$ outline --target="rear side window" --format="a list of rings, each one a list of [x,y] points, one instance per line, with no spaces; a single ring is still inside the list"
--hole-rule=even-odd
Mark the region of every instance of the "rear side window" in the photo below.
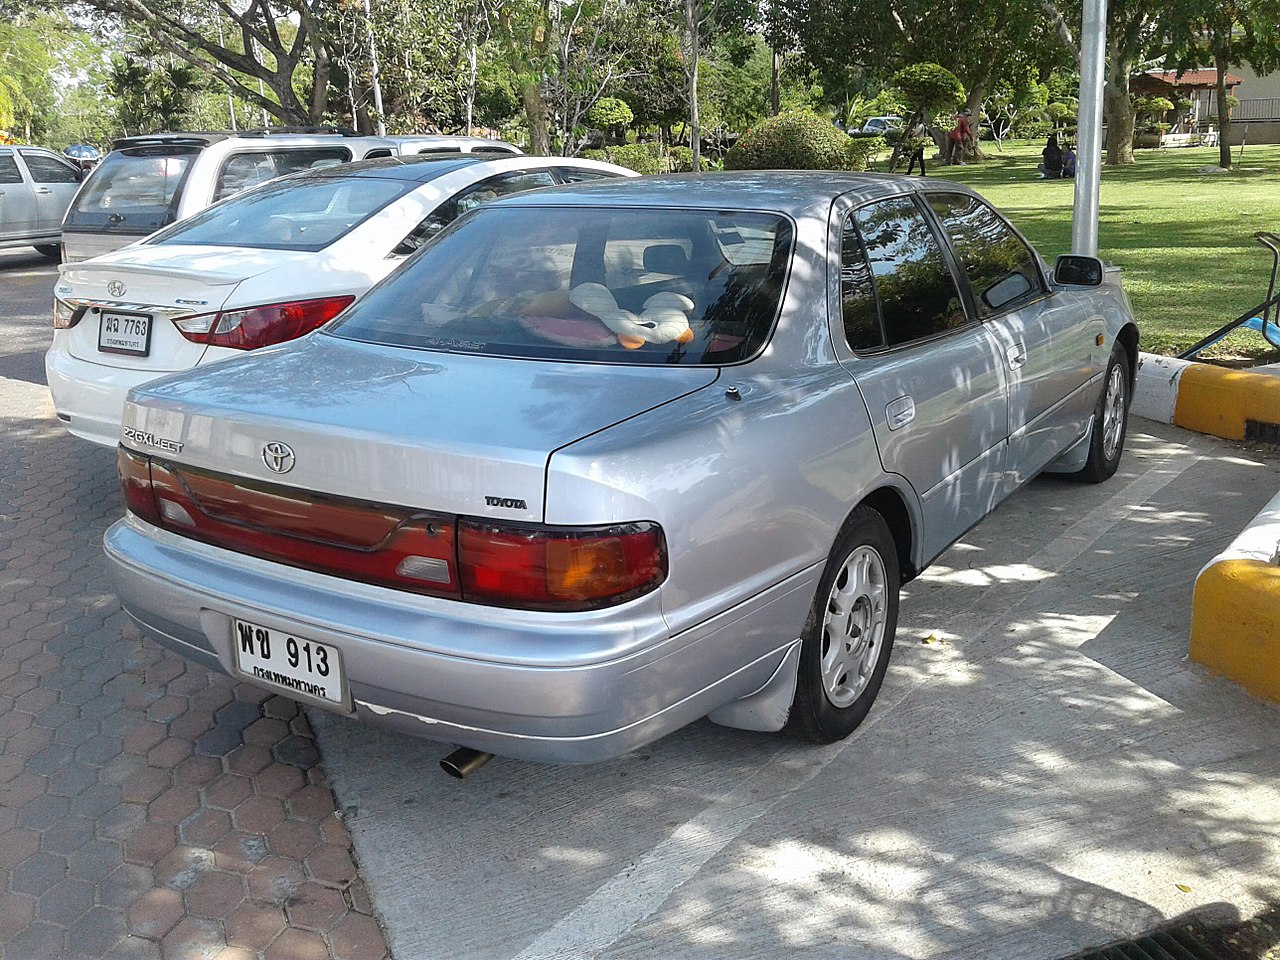
[[[875,290],[870,266],[861,237],[854,223],[854,215],[850,214],[845,220],[842,237],[840,284],[843,326],[848,344],[855,351],[872,350],[883,347],[885,343],[875,299]]]
[[[131,148],[111,152],[87,180],[68,212],[66,225],[142,235],[173,221],[193,159],[200,153],[200,147],[166,146]]]
[[[310,169],[323,169],[351,160],[350,150],[339,147],[280,149],[233,154],[224,163],[218,175],[213,200],[217,201],[276,178]]]
[[[391,252],[395,255],[405,256],[415,251],[465,212],[476,207],[504,196],[555,184],[549,171],[521,171],[495,176],[465,189],[443,202],[430,214]]]
[[[792,247],[792,227],[784,217],[761,213],[594,207],[497,207],[481,209],[446,232],[350,310],[331,333],[352,339],[434,350],[531,359],[582,360],[631,364],[717,365],[750,359],[764,347],[776,322]]]
[[[309,251],[321,250],[419,184],[409,181],[368,178],[307,177],[276,182],[239,195],[184,220],[147,241],[158,244],[205,245]]]
[[[1044,289],[1036,256],[1004,219],[986,204],[975,197],[959,194],[929,194],[928,202],[952,240],[953,247],[970,284],[979,317],[984,318],[1015,307],[1042,294]]]
[[[76,183],[80,180],[78,171],[69,165],[55,158],[38,153],[24,150],[20,152],[35,182],[40,183]]]
[[[11,155],[5,154],[0,156],[0,184],[18,184],[23,183],[23,178],[15,160]]]
[[[854,212],[854,221],[872,271],[888,346],[896,346],[936,336],[964,326],[968,321],[958,290],[939,243],[923,214],[910,197],[898,197],[868,205]]]

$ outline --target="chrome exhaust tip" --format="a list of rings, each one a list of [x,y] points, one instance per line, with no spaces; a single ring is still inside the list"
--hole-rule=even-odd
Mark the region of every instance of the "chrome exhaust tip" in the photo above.
[[[461,780],[465,778],[480,768],[492,758],[493,754],[463,747],[456,750],[440,761],[441,768],[451,776]]]

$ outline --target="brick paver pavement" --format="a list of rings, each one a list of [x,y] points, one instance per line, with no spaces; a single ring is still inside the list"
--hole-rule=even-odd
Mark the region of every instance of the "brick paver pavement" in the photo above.
[[[112,453],[71,437],[57,425],[31,349],[31,331],[24,328],[21,349],[0,342],[0,707],[0,957],[9,960],[165,957],[171,960],[301,960],[385,958],[387,949],[353,857],[349,833],[337,814],[306,717],[295,704],[186,662],[144,639],[119,608],[102,557],[101,536],[121,511]]]

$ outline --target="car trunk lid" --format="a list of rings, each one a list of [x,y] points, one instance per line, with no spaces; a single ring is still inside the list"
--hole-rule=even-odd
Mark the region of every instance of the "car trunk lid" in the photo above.
[[[135,390],[125,410],[124,425],[135,449],[198,467],[333,495],[453,514],[535,522],[543,520],[547,461],[554,450],[711,384],[719,374],[715,368],[636,367],[522,360],[443,353],[356,343],[318,334],[289,345],[257,352],[251,360],[212,365],[197,375],[164,379]]]
[[[83,317],[72,329],[67,348],[75,358],[107,366],[156,371],[156,375],[195,367],[205,353],[206,345],[185,339],[172,322],[183,317],[216,312],[224,306],[240,282],[271,270],[293,266],[315,254],[286,251],[200,246],[143,245],[90,261],[63,266],[57,289],[59,299],[88,306]],[[151,338],[145,345],[145,355],[117,352],[104,335],[104,325],[116,318],[149,317]]]

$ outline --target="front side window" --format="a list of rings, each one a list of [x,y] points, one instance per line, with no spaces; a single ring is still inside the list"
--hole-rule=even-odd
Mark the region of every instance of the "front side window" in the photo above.
[[[353,307],[330,333],[357,340],[434,350],[529,359],[580,360],[635,364],[716,365],[750,359],[764,347],[777,317],[792,246],[792,228],[786,219],[772,214],[665,209],[501,206],[483,209],[445,233]]]
[[[39,153],[23,150],[21,154],[35,182],[40,183],[78,183],[80,178],[78,171],[60,160]]]
[[[975,197],[959,194],[930,194],[927,200],[951,239],[953,247],[970,284],[979,317],[984,318],[1014,307],[1043,293],[1044,289],[1036,256],[1007,223],[989,206]]]
[[[274,182],[244,193],[186,219],[146,241],[152,244],[203,245],[307,251],[322,250],[419,184],[410,181],[356,177],[320,176]]]
[[[392,252],[396,255],[407,255],[415,251],[465,212],[498,198],[527,190],[553,185],[554,181],[549,171],[524,171],[499,175],[471,186],[443,202],[416,227]]]
[[[115,231],[142,234],[149,233],[173,220],[192,161],[200,153],[200,148],[164,145],[130,148],[110,152],[89,178],[71,206],[66,221],[68,226],[97,227]]]
[[[854,212],[854,220],[872,269],[888,346],[896,346],[940,335],[965,325],[968,321],[960,296],[938,240],[921,211],[910,197],[896,197],[863,207]]]

